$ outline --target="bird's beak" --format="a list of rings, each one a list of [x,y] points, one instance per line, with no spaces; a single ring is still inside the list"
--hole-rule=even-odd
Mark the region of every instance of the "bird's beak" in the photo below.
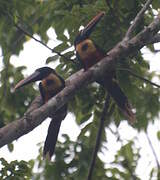
[[[36,71],[28,77],[24,79],[17,83],[15,87],[14,86],[14,90],[16,90],[30,83],[40,80],[42,80],[42,78],[43,78],[41,73],[38,71]]]
[[[93,18],[87,25],[87,27],[86,25],[82,31],[82,34],[80,35],[87,37],[89,37],[92,32],[94,28],[104,15],[106,13],[102,12],[101,12]]]

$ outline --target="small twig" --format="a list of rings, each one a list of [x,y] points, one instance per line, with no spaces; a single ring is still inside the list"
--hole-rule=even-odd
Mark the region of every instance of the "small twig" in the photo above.
[[[87,180],[91,180],[92,178],[93,171],[95,166],[96,159],[98,150],[100,145],[102,133],[104,125],[105,118],[107,113],[108,113],[108,111],[110,100],[110,95],[108,94],[106,98],[104,106],[101,117],[100,122],[100,123],[97,135],[96,142],[96,143],[93,154],[92,153],[92,158],[90,166],[88,175]]]
[[[151,141],[147,132],[145,133],[149,144],[155,159],[158,169],[160,169],[160,164],[158,160],[158,158],[155,151]]]
[[[42,41],[37,39],[38,38],[36,38],[22,27],[20,26],[16,23],[14,21],[11,15],[9,14],[7,14],[13,23],[15,27],[19,30],[23,32],[23,34],[27,35],[28,36],[36,41],[44,46],[48,49],[53,53],[55,53],[59,56],[64,58],[65,59],[74,63],[77,63],[75,61],[69,58],[68,58],[64,55],[59,52],[54,50],[54,49],[51,48]]]
[[[48,46],[43,42],[39,40],[33,36],[23,28],[21,27],[16,23],[14,23],[15,27],[21,31],[26,35],[38,42],[44,46],[48,49],[52,51],[52,53],[53,51],[54,53],[53,49]],[[59,55],[59,52],[55,52],[56,53]]]
[[[143,77],[141,77],[141,76],[126,68],[117,68],[117,70],[124,71],[128,72],[129,74],[145,82],[157,87],[160,88],[160,85],[157,84]]]
[[[132,35],[134,30],[135,30],[136,27],[139,23],[143,16],[145,12],[149,7],[149,6],[153,0],[148,0],[140,11],[135,18],[133,22],[129,28],[125,36],[126,41],[127,40],[130,39]]]
[[[21,31],[26,35],[38,42],[44,46],[48,49],[50,50],[54,53],[55,53],[61,57],[63,57],[65,59],[73,62],[74,61],[68,58],[62,54],[60,52],[56,51],[48,46],[43,42],[40,40],[39,40],[33,36],[24,29],[18,25],[19,24],[14,23],[15,27]]]

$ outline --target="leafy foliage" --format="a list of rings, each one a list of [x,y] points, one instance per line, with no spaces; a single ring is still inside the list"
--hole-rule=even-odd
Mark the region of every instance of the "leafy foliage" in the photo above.
[[[0,177],[2,180],[11,179],[21,180],[23,178],[25,180],[29,180],[32,176],[31,170],[32,170],[34,164],[33,161],[27,162],[23,161],[19,161],[19,162],[16,160],[9,163],[3,158],[0,158],[0,162],[2,167],[0,173]]]
[[[97,27],[91,38],[106,52],[112,48],[118,42],[122,39],[131,22],[141,8],[145,1],[143,0],[111,0],[103,0],[99,1],[93,0],[68,0],[49,0],[45,1],[41,0],[20,0],[22,1],[14,0],[6,0],[0,2],[0,43],[2,51],[2,67],[0,73],[0,105],[0,127],[23,115],[27,107],[35,95],[36,91],[31,87],[26,87],[17,93],[12,94],[14,84],[23,78],[23,72],[25,66],[16,68],[10,61],[12,55],[18,55],[23,48],[23,43],[29,40],[28,36],[23,33],[20,29],[16,28],[16,24],[32,35],[38,34],[43,42],[47,43],[49,38],[46,32],[50,27],[54,28],[57,38],[62,43],[53,48],[53,52],[58,51],[68,58],[76,61],[73,45],[74,39],[80,27],[86,25],[91,18],[100,11],[105,11],[106,15]],[[80,125],[86,122],[90,117],[93,123],[88,123],[82,130],[76,142],[71,141],[67,135],[64,136],[64,143],[59,142],[56,152],[55,163],[43,164],[41,157],[38,158],[39,166],[44,168],[43,173],[36,174],[37,178],[42,175],[48,179],[63,179],[85,179],[91,158],[91,153],[95,143],[96,133],[104,102],[105,92],[98,84],[93,84],[79,91],[69,104],[69,110],[75,115],[77,124]],[[121,86],[136,109],[137,121],[135,128],[139,130],[143,129],[147,129],[148,123],[158,117],[159,107],[159,90],[131,76],[125,71],[119,69],[124,68],[131,69],[138,74],[151,80],[157,74],[149,72],[149,65],[142,55],[140,51],[130,57],[121,60],[117,65],[117,76]],[[135,172],[136,164],[138,161],[138,151],[135,155],[133,151],[134,142],[132,141],[121,147],[117,153],[114,164],[120,164],[125,170],[122,171],[117,167],[105,169],[103,160],[97,158],[94,179],[104,179],[109,178],[108,172],[110,172],[114,180],[119,178],[130,179]],[[55,53],[45,61],[49,64],[58,61],[60,62],[56,69],[64,78],[68,77],[79,69],[79,65],[62,57],[58,57]],[[123,118],[113,100],[110,106],[110,116],[106,118],[105,126],[108,127],[113,120],[117,127]],[[14,175],[18,178],[17,173],[30,177],[30,170],[25,162],[20,162],[14,161],[12,167]],[[150,8],[145,15],[140,24],[137,28],[135,34],[141,30],[153,20],[154,16],[153,10]],[[156,10],[160,8],[160,4],[159,0],[154,0],[152,7]],[[108,139],[103,132],[101,147],[103,147],[103,142]],[[17,172],[15,169],[17,162],[21,171]],[[5,160],[1,159],[2,164],[9,166]],[[147,46],[152,51],[154,51],[154,46]],[[7,171],[3,168],[4,178]],[[33,61],[35,67],[39,62]],[[23,171],[22,164],[25,168],[26,173]],[[151,176],[156,172],[153,169]],[[118,160],[121,156],[123,160]],[[159,139],[159,131],[157,135]]]

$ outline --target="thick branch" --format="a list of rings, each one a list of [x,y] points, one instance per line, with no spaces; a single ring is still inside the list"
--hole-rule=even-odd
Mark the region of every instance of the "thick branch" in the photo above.
[[[149,39],[148,43],[151,44],[160,42],[160,33],[157,34]]]
[[[141,10],[137,15],[133,22],[129,28],[125,36],[126,40],[130,39],[133,34],[134,31],[137,26],[144,15],[145,11],[149,8],[149,6],[153,0],[147,0],[145,4]]]
[[[24,117],[18,120],[16,120],[11,123],[10,123],[4,127],[0,129],[0,147],[1,147],[6,144],[10,143],[14,140],[15,140],[21,136],[24,135],[29,132],[33,130],[34,128],[35,127],[31,125],[30,122],[25,119],[25,114]],[[42,105],[42,100],[40,96],[37,96],[30,106],[28,110],[27,109],[26,114],[33,111],[38,108]],[[32,123],[33,125],[33,122]]]
[[[158,16],[152,23],[136,36],[130,40],[128,41],[123,40],[119,43],[111,50],[107,53],[107,56],[88,70],[84,72],[83,70],[80,71],[72,75],[67,81],[67,86],[61,92],[51,99],[45,104],[44,105],[28,114],[24,117],[11,123],[4,127],[0,129],[0,147],[4,146],[4,145],[9,143],[27,133],[34,129],[37,126],[41,123],[48,117],[65,104],[68,100],[72,98],[77,91],[81,88],[96,80],[105,74],[115,69],[115,65],[118,60],[133,54],[135,51],[139,50],[145,45],[146,45],[150,38],[154,36],[160,29],[160,16]]]
[[[67,100],[73,96],[77,89],[78,90],[83,84],[84,86],[84,82],[88,83],[89,81],[93,80],[92,75],[92,71],[88,71],[84,73],[83,74],[83,69],[70,77],[66,82],[67,87],[62,91],[54,98],[54,102],[50,101],[47,103],[43,105],[40,96],[39,96],[35,99],[30,107],[22,118],[11,123],[0,129],[0,147],[4,146],[4,145],[9,143],[27,133],[31,131],[40,124],[48,117],[53,114],[56,110],[62,106],[63,106],[63,102],[67,102]],[[52,107],[52,102],[56,106]]]

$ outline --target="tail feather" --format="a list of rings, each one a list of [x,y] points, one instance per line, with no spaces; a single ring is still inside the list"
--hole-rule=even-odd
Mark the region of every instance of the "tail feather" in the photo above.
[[[43,152],[43,156],[48,159],[50,160],[52,156],[54,153],[57,140],[61,124],[61,120],[57,121],[56,121],[53,119],[52,119],[49,126],[48,131],[48,132],[45,142]]]
[[[49,126],[48,131],[48,132],[45,142],[43,152],[43,157],[49,159],[47,160],[51,160],[51,158],[54,153],[57,140],[61,124],[62,120],[64,119],[67,114],[67,104],[66,104],[54,114],[52,115],[52,119]]]
[[[113,78],[108,78],[98,81],[103,87],[105,87],[115,101],[122,112],[132,125],[136,120],[135,115],[132,110],[132,107],[129,102],[127,97],[122,90],[115,79]]]

